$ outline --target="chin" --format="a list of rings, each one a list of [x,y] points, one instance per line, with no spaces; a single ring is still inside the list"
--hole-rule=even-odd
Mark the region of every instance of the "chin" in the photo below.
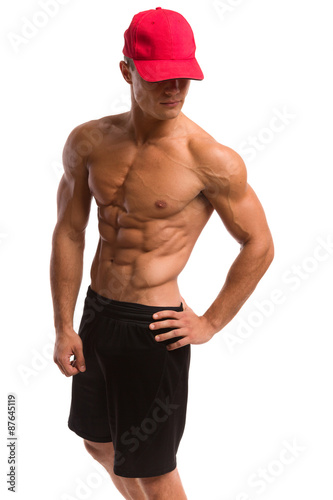
[[[178,108],[165,109],[163,113],[160,114],[166,118],[164,119],[167,119],[176,118],[181,112],[182,107],[176,107]]]
[[[165,113],[163,117],[160,117],[160,119],[165,121],[170,120],[177,118],[180,113],[180,112],[175,113],[175,112],[171,113]]]

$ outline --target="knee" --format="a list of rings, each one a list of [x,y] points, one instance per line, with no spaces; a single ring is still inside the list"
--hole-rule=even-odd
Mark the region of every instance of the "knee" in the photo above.
[[[147,499],[150,500],[158,500],[161,496],[161,488],[163,491],[163,485],[161,485],[161,476],[159,477],[145,478],[141,478],[139,479],[141,487],[145,494]]]
[[[144,496],[145,494],[144,498],[148,500],[159,500],[161,499],[161,495],[163,492],[164,491],[159,488],[155,489],[151,487],[147,488],[142,489]],[[163,498],[167,498],[165,497],[163,496]]]
[[[183,488],[178,472],[177,468],[172,471],[163,475],[140,479],[141,486],[148,500],[159,500],[164,499],[175,498],[183,500],[187,500],[187,497]]]
[[[97,443],[89,441],[84,439],[83,441],[86,449],[91,456],[96,460],[103,464],[107,461],[108,465],[109,465],[112,461],[113,463],[111,450],[106,445],[105,447],[106,443]]]
[[[88,452],[91,455],[95,458],[96,455],[100,455],[100,451],[96,445],[91,443],[91,442],[84,439],[83,441],[85,448]]]
[[[145,493],[147,500],[160,500],[161,496],[161,492],[145,491]]]

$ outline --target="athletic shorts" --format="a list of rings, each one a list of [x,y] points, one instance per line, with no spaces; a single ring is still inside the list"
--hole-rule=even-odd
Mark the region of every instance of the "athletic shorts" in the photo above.
[[[81,437],[96,442],[113,442],[115,453],[114,474],[125,477],[149,477],[161,475],[176,469],[176,454],[185,426],[188,392],[188,381],[190,362],[190,344],[168,352],[166,345],[182,338],[176,337],[158,343],[154,337],[158,333],[164,333],[171,330],[167,328],[154,331],[149,329],[149,324],[155,321],[152,317],[154,312],[165,309],[182,311],[184,306],[152,306],[115,300],[106,298],[92,290],[89,285],[78,334],[82,340],[87,371],[76,374],[72,379],[72,394],[68,427]]]

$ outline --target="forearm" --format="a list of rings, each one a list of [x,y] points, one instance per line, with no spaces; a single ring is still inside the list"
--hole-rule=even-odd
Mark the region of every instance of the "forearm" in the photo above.
[[[226,280],[220,292],[215,300],[203,315],[212,326],[212,333],[214,334],[218,332],[230,322],[255,289],[258,283],[268,268],[273,259],[274,251],[273,243],[271,240],[265,245],[261,244],[259,245],[251,241],[244,245],[239,254],[233,263],[227,275]]]
[[[56,229],[53,236],[51,260],[50,265],[50,276],[51,288],[54,312],[54,322],[56,334],[64,333],[73,331],[73,317],[76,303],[81,283],[83,270],[84,235],[78,238],[72,238],[60,231]]]

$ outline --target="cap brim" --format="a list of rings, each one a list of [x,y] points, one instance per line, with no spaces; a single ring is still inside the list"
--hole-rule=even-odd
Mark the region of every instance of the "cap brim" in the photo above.
[[[165,80],[182,78],[198,80],[204,80],[204,75],[198,63],[195,58],[188,60],[138,60],[132,59],[139,74],[145,81],[152,82],[156,82]]]

